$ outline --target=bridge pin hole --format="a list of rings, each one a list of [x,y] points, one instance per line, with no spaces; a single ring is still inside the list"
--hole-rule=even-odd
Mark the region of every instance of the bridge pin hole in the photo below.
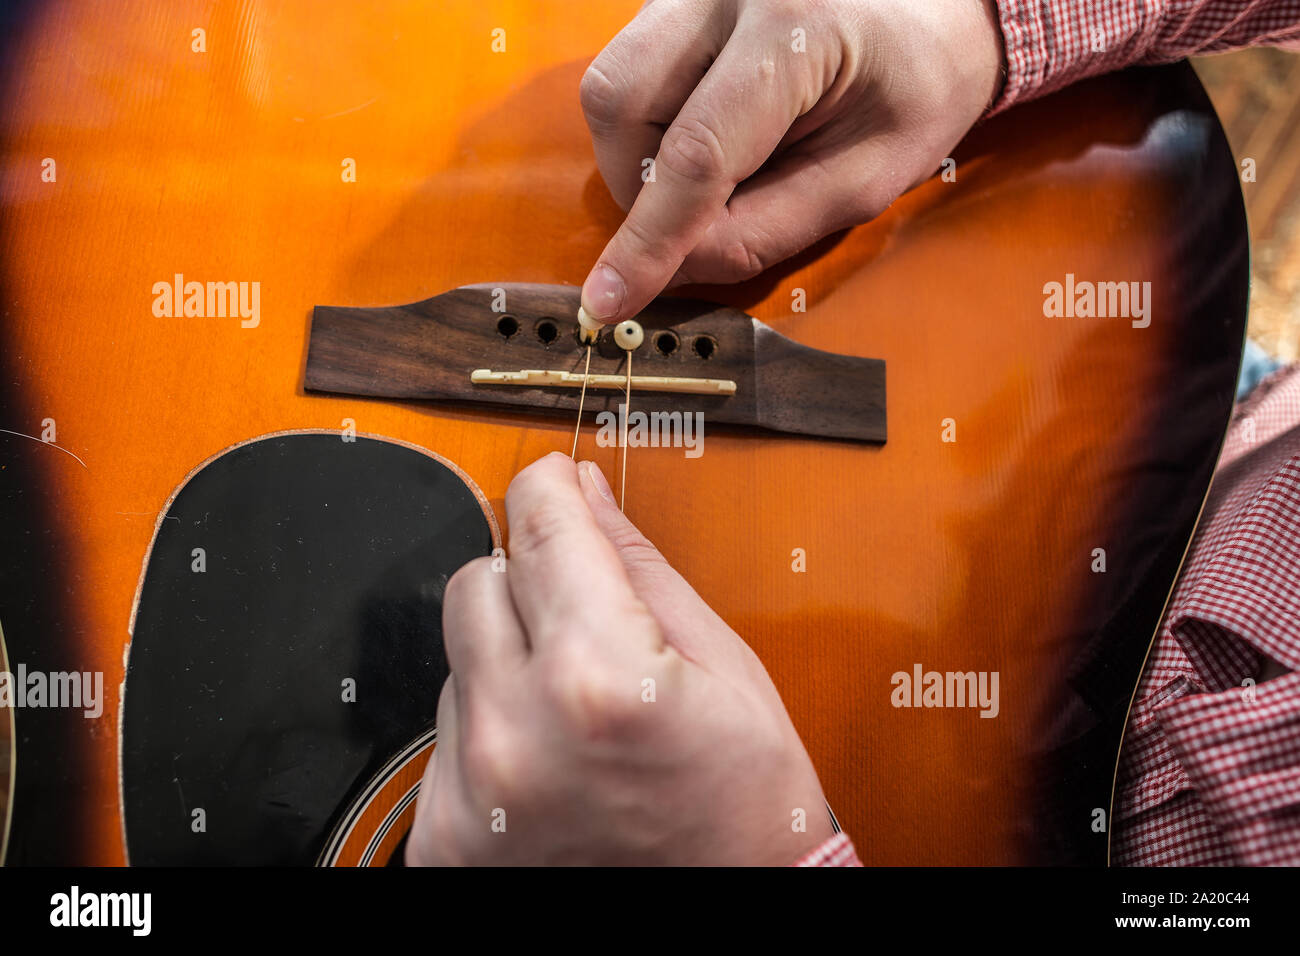
[[[677,335],[670,331],[661,331],[655,335],[654,341],[655,347],[658,352],[666,356],[671,355],[678,350],[680,341]]]
[[[702,359],[707,360],[711,358],[715,355],[718,343],[712,336],[704,335],[697,336],[693,343],[693,349],[697,356]]]
[[[535,325],[535,331],[540,341],[549,346],[559,337],[559,329],[555,320],[550,318],[543,318]]]

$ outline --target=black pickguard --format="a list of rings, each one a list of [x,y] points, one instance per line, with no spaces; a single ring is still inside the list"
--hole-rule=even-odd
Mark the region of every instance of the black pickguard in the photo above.
[[[441,609],[444,586],[457,567],[492,550],[493,533],[478,499],[457,473],[436,459],[399,444],[364,437],[345,443],[337,433],[275,435],[234,448],[203,466],[176,495],[158,529],[141,588],[125,683],[122,762],[126,841],[131,864],[311,865],[352,793],[391,755],[434,720],[439,691],[448,673],[442,646]],[[355,680],[355,702],[344,702],[344,681]],[[207,570],[195,572],[195,548],[203,548]]]

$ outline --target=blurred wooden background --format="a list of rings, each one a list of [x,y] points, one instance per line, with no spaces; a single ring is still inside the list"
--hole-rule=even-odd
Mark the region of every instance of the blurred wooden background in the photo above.
[[[1255,160],[1255,182],[1243,182],[1252,246],[1252,280],[1249,334],[1267,353],[1287,363],[1300,361],[1300,53],[1271,49],[1259,49],[1197,59],[1193,62],[1220,115],[1240,170],[1245,159]]]

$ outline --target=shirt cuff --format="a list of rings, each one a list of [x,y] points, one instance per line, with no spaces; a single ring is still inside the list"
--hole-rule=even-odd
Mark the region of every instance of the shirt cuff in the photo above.
[[[846,834],[840,832],[825,841],[815,849],[790,865],[797,867],[861,867],[863,863],[858,859],[853,845]]]
[[[1047,94],[1086,77],[1112,71],[1142,60],[1160,27],[1160,16],[1165,4],[1134,0],[1080,0],[1068,3],[1039,0],[996,0],[1004,42],[1006,75],[1003,89],[989,114],[999,113],[1016,103]]]
[[[1018,102],[1047,94],[1079,80],[1132,65],[1173,62],[1195,54],[1217,52],[1263,44],[1275,44],[1300,38],[1300,3],[1291,0],[1015,0],[996,0],[1005,48],[1006,82],[990,113],[997,113]]]
[[[1292,673],[1252,686],[1182,697],[1158,709],[1157,714],[1162,728],[1203,805],[1226,838],[1241,866],[1300,866],[1300,673]]]

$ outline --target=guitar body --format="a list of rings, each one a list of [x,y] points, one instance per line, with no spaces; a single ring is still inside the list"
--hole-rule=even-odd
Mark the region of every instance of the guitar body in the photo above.
[[[1248,248],[1236,169],[1210,105],[1189,67],[1180,65],[1095,79],[982,124],[956,152],[955,182],[935,176],[880,216],[739,287],[690,289],[690,295],[741,309],[802,345],[886,362],[888,441],[882,444],[709,427],[699,458],[675,448],[630,449],[626,512],[767,665],[807,746],[834,812],[868,864],[1105,864],[1115,760],[1129,699],[1200,509],[1229,413],[1244,327]],[[303,387],[314,306],[397,306],[475,283],[578,284],[621,219],[598,174],[576,96],[583,69],[636,10],[636,2],[384,2],[360,8],[295,0],[211,4],[137,3],[21,6],[5,41],[0,212],[0,620],[10,669],[102,673],[102,716],[64,708],[14,708],[10,863],[120,864],[132,858],[129,785],[157,786],[132,758],[147,679],[131,635],[172,502],[197,468],[250,441],[283,432],[355,433],[451,464],[487,508],[479,550],[489,550],[511,477],[542,454],[570,448],[573,419],[500,408],[319,394]],[[320,819],[324,862],[381,864],[393,851],[433,736],[413,715],[409,743],[366,754]],[[183,280],[260,284],[251,316],[164,314],[154,288]],[[1051,315],[1047,285],[1149,282],[1145,316]],[[981,674],[997,706],[958,706],[947,691],[927,698],[928,674]],[[596,445],[588,423],[579,451],[616,477],[620,450]],[[153,811],[189,826],[195,797],[170,797]],[[173,703],[172,719],[204,727],[202,696]],[[286,637],[258,631],[232,636],[232,653]],[[246,525],[249,543],[275,533],[273,514]],[[198,638],[176,624],[155,645]],[[286,681],[285,695],[316,693],[314,683]],[[234,576],[229,600],[250,600]],[[427,671],[430,713],[440,689]]]

